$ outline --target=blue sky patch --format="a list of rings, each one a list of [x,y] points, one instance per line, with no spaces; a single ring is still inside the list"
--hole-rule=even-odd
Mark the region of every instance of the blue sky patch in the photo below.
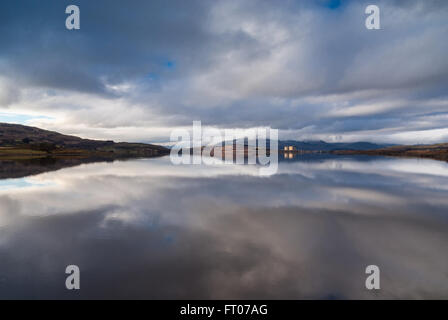
[[[325,0],[324,3],[325,7],[329,8],[330,9],[334,10],[340,7],[341,5],[341,0]]]
[[[43,119],[52,119],[51,117],[43,116],[26,115],[22,114],[8,113],[0,112],[0,122],[7,123],[23,124],[27,124],[30,120]]]

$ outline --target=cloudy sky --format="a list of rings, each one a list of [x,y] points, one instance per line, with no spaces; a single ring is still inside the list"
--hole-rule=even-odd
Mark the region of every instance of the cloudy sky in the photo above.
[[[288,0],[140,1],[19,0],[0,2],[0,121],[21,123],[90,138],[159,142],[168,141],[171,129],[181,127],[191,127],[193,120],[200,120],[205,125],[223,128],[242,128],[269,126],[280,129],[280,138],[321,139],[328,141],[351,141],[360,140],[401,143],[423,143],[448,141],[448,1],[366,1],[322,0],[310,1]],[[381,11],[381,30],[365,29],[365,9],[368,4],[377,4]],[[79,5],[81,13],[81,30],[65,29],[65,7],[71,4]]]

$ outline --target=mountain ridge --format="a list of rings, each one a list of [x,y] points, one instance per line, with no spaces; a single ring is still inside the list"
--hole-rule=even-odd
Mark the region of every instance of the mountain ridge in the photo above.
[[[285,146],[292,146],[299,150],[310,151],[326,151],[326,152],[338,150],[370,150],[379,149],[387,147],[392,146],[392,144],[380,144],[362,141],[352,142],[338,142],[334,143],[330,142],[326,142],[322,140],[310,140],[306,141],[294,140],[280,140],[278,144],[280,150],[283,150]]]
[[[154,156],[168,154],[170,149],[157,145],[140,143],[116,142],[112,141],[85,139],[75,136],[62,134],[57,132],[19,124],[0,123],[0,155],[5,156],[21,155],[26,156],[83,156],[120,157]]]

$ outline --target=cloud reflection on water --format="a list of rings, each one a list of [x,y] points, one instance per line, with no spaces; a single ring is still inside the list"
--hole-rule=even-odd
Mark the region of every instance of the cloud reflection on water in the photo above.
[[[45,173],[32,177],[38,187],[0,190],[0,298],[289,298],[448,298],[448,257],[445,253],[448,246],[447,192],[448,164],[429,160],[339,157],[280,163],[278,175],[260,178],[256,167],[231,165],[214,167],[192,166],[171,166],[168,158],[91,164]],[[377,264],[382,270],[382,290],[374,293],[364,289],[364,268],[369,264]],[[69,264],[80,265],[82,275],[81,290],[77,293],[64,290],[65,268]]]

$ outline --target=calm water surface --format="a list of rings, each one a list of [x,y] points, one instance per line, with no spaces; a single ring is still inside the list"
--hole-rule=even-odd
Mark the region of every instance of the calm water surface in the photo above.
[[[291,299],[314,298],[332,299],[355,298],[367,299],[384,298],[448,298],[448,163],[429,160],[358,157],[307,157],[280,163],[278,173],[269,177],[259,177],[256,166],[239,165],[205,166],[174,166],[166,158],[87,164],[23,178],[0,180],[0,298],[144,298]],[[381,290],[373,292],[365,289],[365,267],[372,263],[381,268]],[[81,291],[65,290],[65,267],[72,263],[81,268]]]

